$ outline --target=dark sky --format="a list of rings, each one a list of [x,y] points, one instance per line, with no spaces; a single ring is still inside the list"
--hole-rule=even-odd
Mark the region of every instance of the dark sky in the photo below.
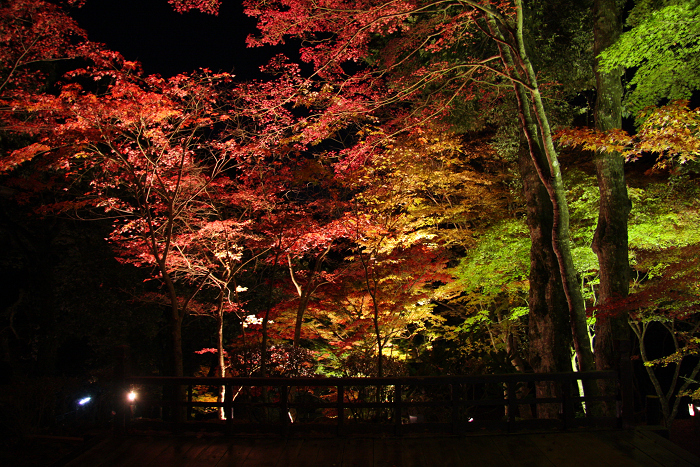
[[[72,15],[88,33],[91,40],[104,43],[111,49],[121,52],[127,59],[140,61],[146,73],[159,73],[165,77],[205,67],[215,72],[220,71],[232,72],[242,79],[257,77],[259,67],[265,64],[273,52],[270,48],[247,49],[244,41],[248,34],[255,31],[255,20],[243,15],[241,2],[237,0],[224,0],[218,17],[197,12],[182,14],[174,12],[166,0],[88,0],[83,8],[74,11]]]

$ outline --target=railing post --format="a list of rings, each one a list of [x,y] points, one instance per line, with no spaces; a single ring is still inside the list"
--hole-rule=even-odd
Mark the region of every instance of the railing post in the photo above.
[[[115,433],[120,434],[125,433],[127,422],[128,406],[126,378],[129,372],[128,368],[129,348],[127,345],[121,345],[116,347],[115,351],[114,374],[114,378],[115,398],[114,402],[115,406],[114,429]]]
[[[193,409],[192,403],[193,397],[193,385],[189,385],[188,387],[187,396],[186,419],[187,420],[191,420],[193,417],[193,413],[192,415]]]
[[[290,419],[289,418],[288,396],[289,390],[289,386],[283,384],[280,388],[280,421],[282,424],[282,430],[284,435],[288,433]]]
[[[402,392],[401,383],[395,384],[394,399],[394,427],[396,436],[400,436],[402,429]]]
[[[513,382],[506,382],[507,402],[508,411],[507,424],[507,430],[509,433],[513,431],[516,417],[517,408],[517,400],[515,388],[517,384],[514,380]]]
[[[226,428],[226,434],[231,435],[233,431],[233,408],[232,404],[233,400],[233,390],[231,384],[224,384],[224,412]]]
[[[629,429],[633,427],[634,423],[634,404],[633,381],[633,369],[630,357],[631,348],[631,344],[630,340],[621,340],[617,341],[620,360],[619,365],[619,378],[621,405],[618,415],[620,418],[623,429]]]
[[[450,389],[450,399],[451,421],[451,434],[457,434],[458,428],[457,430],[458,424],[458,408],[456,402],[456,398],[455,383],[452,383],[449,385]]]
[[[185,395],[179,382],[175,379],[170,385],[172,397],[173,397],[172,402],[173,402],[172,407],[173,413],[172,413],[174,425],[174,432],[179,433],[183,431],[183,427],[182,425],[184,416],[183,409],[183,400]]]
[[[344,430],[344,385],[337,385],[337,417],[338,421],[337,426],[337,435],[342,435]]]
[[[574,417],[574,410],[571,396],[572,386],[572,377],[576,378],[576,373],[571,374],[566,374],[561,381],[561,394],[563,418],[562,423],[562,430],[567,430],[570,426],[571,422]],[[577,383],[575,387],[579,387]]]

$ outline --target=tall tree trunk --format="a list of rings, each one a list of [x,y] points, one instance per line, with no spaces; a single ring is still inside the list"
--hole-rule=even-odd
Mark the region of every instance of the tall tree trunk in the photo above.
[[[522,1],[516,0],[517,13],[515,29],[495,16],[489,17],[490,30],[497,40],[501,58],[513,85],[518,103],[519,114],[522,129],[527,140],[531,159],[542,184],[546,188],[552,211],[552,250],[555,254],[563,288],[566,297],[573,340],[580,368],[585,371],[594,369],[593,353],[590,347],[586,323],[585,305],[578,282],[569,243],[569,214],[559,161],[553,142],[547,114],[542,101],[535,72],[526,50],[523,34],[524,11]],[[596,392],[594,388],[587,388],[590,395]]]
[[[553,210],[552,247],[557,259],[562,282],[568,305],[573,341],[580,368],[585,371],[594,369],[593,357],[589,342],[586,322],[585,305],[577,278],[570,247],[569,215],[561,169],[553,142],[548,119],[540,93],[536,76],[525,47],[523,32],[524,15],[522,1],[516,0],[517,12],[517,25],[514,37],[518,55],[518,67],[523,70],[522,77],[528,85],[527,94],[533,110],[530,119],[534,117],[539,135],[530,133],[528,137],[529,141],[539,136],[539,148],[531,144],[530,152],[543,184],[547,189]],[[523,125],[527,133],[534,124],[523,118]],[[516,93],[523,94],[525,90],[522,85],[516,84]],[[528,99],[520,105],[527,106]],[[521,118],[527,116],[521,111]]]
[[[535,170],[528,152],[522,150],[518,160],[526,200],[531,243],[530,257],[529,324],[528,330],[530,346],[529,362],[535,372],[558,372],[571,370],[570,351],[572,338],[568,314],[560,312],[568,308],[558,268],[557,260],[552,247],[552,231],[553,213],[547,192]]]
[[[519,166],[527,207],[527,218],[531,241],[530,259],[529,320],[528,330],[529,344],[529,363],[535,372],[541,373],[571,371],[570,349],[571,345],[571,330],[568,313],[561,313],[568,307],[559,272],[557,259],[552,248],[552,232],[553,212],[547,191],[534,167],[529,151],[525,148],[519,154]],[[536,385],[536,393],[538,398],[557,397],[555,385],[544,382]],[[539,405],[537,416],[541,418],[558,418],[559,407],[553,404]]]
[[[599,216],[592,247],[598,258],[600,271],[599,302],[602,308],[596,317],[594,345],[596,368],[600,370],[617,369],[619,361],[614,350],[614,340],[629,338],[626,316],[615,316],[605,310],[606,305],[611,305],[614,301],[626,298],[629,292],[630,270],[628,255],[628,217],[631,207],[626,188],[623,157],[617,153],[602,152],[594,156],[600,195]],[[594,117],[596,129],[603,131],[621,127],[621,101],[623,90],[619,72],[604,73],[600,71],[596,60],[595,72],[597,92]],[[596,57],[606,48],[617,40],[622,31],[621,2],[614,0],[594,0],[594,53]],[[602,387],[605,393],[615,389]],[[605,411],[609,412],[614,408],[608,407]]]
[[[594,370],[595,365],[588,335],[584,301],[577,278],[570,247],[569,216],[566,194],[557,153],[554,146],[548,118],[539,89],[536,74],[529,58],[524,39],[524,9],[522,0],[516,0],[516,27],[493,15],[488,16],[490,30],[497,42],[501,59],[515,91],[522,129],[527,140],[532,163],[542,185],[546,190],[550,205],[546,208],[551,210],[551,250],[555,256],[562,287],[566,298],[571,334],[578,361],[579,368],[584,371]],[[599,395],[597,384],[583,384],[587,396]],[[531,287],[546,287],[548,283],[531,282]],[[557,309],[550,309],[549,313],[556,313]]]
[[[377,295],[379,291],[378,283],[373,266],[369,266],[369,261],[372,261],[371,257],[365,260],[362,252],[360,252],[360,257],[363,264],[365,278],[365,287],[370,297],[373,313],[372,317],[377,349],[377,377],[383,377],[383,344],[379,320],[380,316],[380,308]],[[379,396],[379,387],[377,395]]]

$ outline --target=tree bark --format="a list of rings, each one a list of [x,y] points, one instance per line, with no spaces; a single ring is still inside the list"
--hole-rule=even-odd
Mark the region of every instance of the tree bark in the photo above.
[[[629,294],[630,269],[628,255],[628,217],[631,207],[626,188],[623,157],[617,153],[602,152],[594,156],[600,195],[599,216],[592,247],[598,258],[600,274],[600,285],[598,291],[600,310],[596,315],[594,346],[596,369],[601,370],[617,369],[619,360],[614,350],[614,341],[630,337],[626,316],[617,316],[605,308],[624,298]],[[594,117],[596,129],[603,131],[621,127],[621,101],[623,90],[619,72],[604,73],[599,70],[597,60],[595,72],[597,92]],[[612,0],[594,0],[594,53],[596,57],[606,48],[617,40],[622,30],[620,1]],[[615,388],[601,388],[605,393]]]
[[[529,362],[535,372],[552,372],[571,371],[570,355],[571,341],[571,331],[568,314],[561,311],[567,309],[567,303],[559,273],[557,260],[552,247],[552,232],[553,214],[551,204],[546,190],[534,168],[529,151],[521,151],[519,158],[519,166],[527,207],[527,219],[531,241],[530,257],[529,324]]]
[[[568,307],[559,272],[557,259],[552,248],[552,234],[553,212],[547,191],[534,167],[528,150],[521,150],[519,157],[519,169],[522,180],[527,207],[527,218],[531,241],[530,258],[529,320],[528,325],[529,349],[529,363],[535,373],[543,373],[571,371],[570,351],[571,347],[571,329],[568,314],[564,312]],[[542,418],[558,418],[559,407],[553,404],[542,404],[537,407],[537,417]],[[544,382],[536,385],[537,398],[557,397],[555,385]]]

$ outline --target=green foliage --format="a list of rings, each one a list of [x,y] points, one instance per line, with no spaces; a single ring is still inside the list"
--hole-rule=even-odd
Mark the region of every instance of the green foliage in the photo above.
[[[671,252],[673,248],[685,247],[700,242],[700,214],[697,201],[700,197],[700,187],[691,180],[689,176],[671,176],[668,181],[648,184],[643,187],[628,187],[628,193],[633,206],[628,223],[630,256],[631,266],[651,277],[662,273],[666,266],[677,259]],[[569,186],[568,197],[571,220],[572,248],[576,269],[582,278],[585,291],[597,283],[598,261],[591,247],[597,221],[599,197],[595,177],[579,170],[571,170],[566,175],[567,186]],[[587,298],[593,298],[590,291]]]
[[[457,295],[463,293],[469,295],[473,304],[479,303],[486,306],[497,296],[504,293],[510,295],[519,295],[528,289],[527,282],[529,271],[529,258],[530,240],[527,226],[523,220],[517,219],[505,219],[488,228],[480,237],[478,242],[452,271],[455,281],[445,286],[442,292],[448,295]]]
[[[696,0],[686,0],[656,1],[650,0],[639,2],[630,15],[631,30],[623,33],[618,42],[601,54],[603,70],[610,72],[621,67],[629,69],[636,68],[633,78],[628,82],[628,93],[625,99],[625,110],[630,114],[636,115],[638,111],[645,107],[658,104],[662,99],[688,99],[692,91],[700,88],[700,3]]]
[[[632,264],[638,269],[652,276],[659,274],[672,259],[671,255],[666,255],[650,254],[676,247],[684,247],[700,242],[700,214],[698,210],[698,198],[700,187],[692,183],[685,183],[681,186],[660,183],[648,185],[645,189],[637,188],[629,188],[629,196],[633,203],[633,209],[630,215],[629,226],[629,242]]]
[[[450,325],[442,325],[442,338],[436,348],[451,370],[460,373],[495,371],[513,371],[513,359],[518,357],[526,345],[524,335],[524,318],[528,312],[526,299],[528,287],[530,240],[527,226],[522,219],[510,218],[493,223],[479,236],[475,244],[451,271],[455,278],[454,282],[445,285],[437,292],[447,303],[447,309],[442,310]]]
[[[591,247],[596,227],[600,195],[595,177],[579,170],[571,170],[565,174],[565,182],[569,188],[567,195],[571,226],[572,255],[577,272],[585,277],[588,282],[593,281],[599,268],[597,257]]]

